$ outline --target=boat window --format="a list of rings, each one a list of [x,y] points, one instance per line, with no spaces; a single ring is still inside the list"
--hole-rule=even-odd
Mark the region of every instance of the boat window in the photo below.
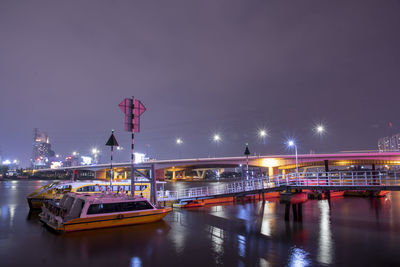
[[[91,204],[88,209],[87,213],[88,215],[93,214],[102,214],[106,213],[123,212],[141,210],[153,209],[153,206],[149,203],[145,201],[136,201],[134,202],[124,202],[118,203],[96,204]]]
[[[96,192],[96,186],[85,186],[83,187],[79,188],[78,187],[77,192]]]
[[[135,190],[138,191],[144,191],[147,187],[147,185],[135,185]]]

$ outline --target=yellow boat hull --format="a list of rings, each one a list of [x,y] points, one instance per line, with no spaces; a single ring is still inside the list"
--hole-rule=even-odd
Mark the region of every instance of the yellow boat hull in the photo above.
[[[162,219],[172,210],[170,207],[166,207],[166,208],[132,214],[115,215],[101,216],[82,218],[75,219],[63,224],[59,227],[43,221],[46,225],[57,231],[64,232],[71,232],[76,231],[96,229],[103,228],[125,226],[130,225],[150,223],[158,221]]]

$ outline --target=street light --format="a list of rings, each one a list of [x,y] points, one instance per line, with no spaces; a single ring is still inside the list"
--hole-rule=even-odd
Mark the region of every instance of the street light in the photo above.
[[[214,134],[212,138],[212,139],[216,146],[216,150],[215,152],[217,155],[217,149],[218,145],[221,141],[222,140],[220,135],[218,134]],[[215,156],[216,158],[216,155]]]
[[[221,140],[221,138],[219,134],[215,134],[213,137],[213,141],[217,143],[219,143]]]
[[[319,135],[319,140],[320,138],[319,143],[320,141],[319,148],[321,154],[322,152],[322,136],[325,134],[326,130],[325,126],[321,124],[317,124],[317,126],[316,124],[313,130],[316,135]]]
[[[181,138],[177,138],[176,140],[176,144],[179,146],[181,146],[183,144],[183,140]],[[179,158],[182,158],[181,151],[180,147],[179,149],[178,147],[179,154]]]
[[[297,146],[293,140],[289,140],[287,144],[288,144],[289,148],[290,147],[294,146],[295,150],[296,168],[296,172],[298,173],[298,157],[297,150]]]
[[[265,140],[268,134],[266,130],[262,129],[261,128],[258,132],[258,135],[261,140],[262,140],[263,144],[265,144]]]
[[[323,125],[317,125],[315,129],[318,134],[323,134],[325,131],[325,129]]]
[[[92,151],[91,151],[94,156],[94,163],[97,164],[98,163],[97,158],[98,155],[100,151],[96,148],[93,148]]]

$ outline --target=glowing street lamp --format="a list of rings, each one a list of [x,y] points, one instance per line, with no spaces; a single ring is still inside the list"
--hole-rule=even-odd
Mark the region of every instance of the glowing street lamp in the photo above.
[[[319,135],[320,143],[319,148],[321,154],[322,152],[322,136],[326,133],[326,129],[323,124],[319,124],[315,126],[313,130],[315,134]]]
[[[267,132],[264,130],[259,130],[259,136],[262,137],[266,137],[267,136]]]
[[[264,145],[266,142],[266,138],[268,134],[266,130],[262,129],[261,128],[258,132],[258,136],[262,141]]]
[[[178,138],[176,139],[176,143],[178,146],[182,146],[183,142],[184,141],[180,138]],[[179,154],[179,158],[182,158],[182,152],[180,148],[178,148]]]
[[[214,134],[212,138],[212,140],[215,144],[216,146],[215,150],[216,148],[215,152],[217,155],[217,148],[222,139],[221,140],[221,136],[218,134]],[[215,156],[216,158],[216,155]]]
[[[316,130],[318,131],[316,132],[322,134],[325,130],[323,126],[322,125],[318,125],[320,126],[317,126]]]
[[[93,148],[92,151],[91,151],[94,157],[94,163],[97,164],[98,163],[97,158],[97,157],[100,152],[97,148]]]
[[[296,171],[298,174],[298,159],[297,146],[293,140],[289,140],[287,144],[290,147],[294,147],[295,149],[296,167]]]

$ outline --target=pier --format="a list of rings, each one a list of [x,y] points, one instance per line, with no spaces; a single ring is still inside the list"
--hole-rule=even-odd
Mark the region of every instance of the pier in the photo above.
[[[296,173],[263,177],[246,180],[232,182],[217,186],[211,187],[207,186],[190,188],[176,191],[158,191],[158,201],[175,201],[190,200],[202,198],[233,196],[242,195],[261,194],[267,192],[286,191],[290,192],[293,189],[301,190],[305,189],[314,190],[358,190],[377,191],[381,190],[396,191],[400,191],[400,172],[378,172],[374,171],[356,172],[318,172]]]

